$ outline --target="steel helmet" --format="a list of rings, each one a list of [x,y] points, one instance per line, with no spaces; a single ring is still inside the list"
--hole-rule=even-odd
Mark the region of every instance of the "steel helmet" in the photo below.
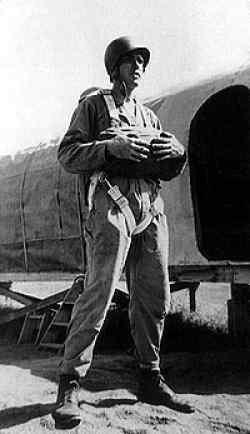
[[[111,77],[111,75],[122,56],[134,51],[138,51],[143,56],[144,60],[144,64],[145,68],[148,65],[150,57],[150,52],[148,48],[138,45],[133,41],[131,37],[124,36],[113,40],[107,47],[105,52],[104,61],[107,72]]]

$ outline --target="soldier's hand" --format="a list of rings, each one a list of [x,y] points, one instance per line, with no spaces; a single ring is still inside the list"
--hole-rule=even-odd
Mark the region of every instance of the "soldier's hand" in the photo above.
[[[165,159],[170,158],[180,157],[184,155],[185,151],[184,147],[183,146],[177,139],[174,135],[170,133],[166,132],[162,133],[160,138],[154,139],[152,140],[151,145],[151,149],[153,154],[156,161],[160,161]]]
[[[107,148],[108,152],[110,155],[120,159],[128,159],[134,161],[139,162],[147,158],[150,152],[147,146],[147,143],[135,137],[130,137],[121,134],[108,141]]]

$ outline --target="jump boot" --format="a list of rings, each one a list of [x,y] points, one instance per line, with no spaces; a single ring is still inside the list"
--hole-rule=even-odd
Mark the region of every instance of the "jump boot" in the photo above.
[[[81,415],[80,411],[79,404],[78,392],[80,387],[78,382],[79,378],[75,376],[71,375],[60,375],[60,379],[59,383],[57,399],[56,403],[58,407],[53,411],[52,416],[55,421],[56,428],[72,428],[80,424],[81,420]]]
[[[141,369],[140,372],[138,398],[140,401],[148,403],[155,405],[164,405],[172,409],[185,413],[192,413],[196,410],[188,402],[180,397],[167,385],[165,380],[159,371],[155,371],[145,370]]]

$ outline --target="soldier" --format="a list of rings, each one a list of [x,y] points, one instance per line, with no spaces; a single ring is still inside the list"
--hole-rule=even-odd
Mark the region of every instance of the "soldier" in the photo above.
[[[58,424],[78,424],[81,419],[78,402],[79,381],[86,373],[90,366],[95,342],[103,323],[115,289],[123,269],[125,269],[130,298],[129,317],[138,360],[139,377],[138,400],[154,404],[162,404],[183,412],[192,412],[193,408],[170,389],[161,374],[159,352],[165,317],[170,305],[170,291],[168,271],[168,228],[162,200],[160,196],[160,180],[156,175],[144,174],[140,170],[151,155],[156,165],[176,159],[180,162],[178,166],[183,167],[186,157],[184,149],[172,133],[160,134],[162,130],[159,120],[152,111],[138,102],[134,95],[150,59],[150,52],[146,47],[138,46],[128,37],[121,37],[112,41],[108,46],[105,53],[105,65],[112,84],[112,90],[99,90],[81,98],[78,106],[73,115],[69,128],[60,145],[58,155],[59,161],[67,171],[79,174],[81,187],[85,192],[89,208],[85,229],[87,267],[84,291],[75,304],[60,370],[60,378],[56,411],[52,414]],[[156,137],[149,148],[146,131],[155,131]],[[133,128],[146,134],[132,134]],[[101,134],[112,127],[111,134]]]

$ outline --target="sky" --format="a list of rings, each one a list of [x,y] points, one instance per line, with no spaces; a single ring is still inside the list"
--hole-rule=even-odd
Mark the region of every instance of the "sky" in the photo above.
[[[250,63],[250,0],[244,0],[68,0],[0,0],[0,117],[0,156],[9,154],[13,155],[17,152],[63,135],[67,128],[73,111],[83,90],[91,86],[110,87],[103,60],[105,47],[112,39],[121,35],[132,35],[151,49],[151,60],[137,96],[143,98],[170,91],[170,89],[187,86],[201,80],[210,78],[214,75],[223,74]]]

